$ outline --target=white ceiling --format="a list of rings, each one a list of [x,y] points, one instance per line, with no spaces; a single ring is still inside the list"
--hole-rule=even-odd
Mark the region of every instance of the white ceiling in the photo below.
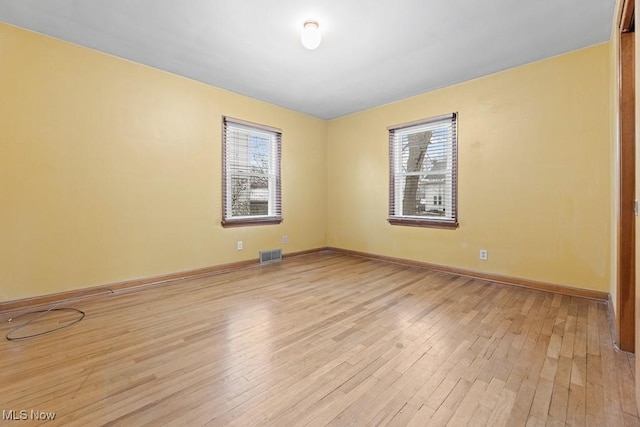
[[[324,119],[330,119],[523,64],[606,41],[610,38],[615,0],[387,0],[186,0],[0,0],[0,21],[22,27],[207,83]],[[318,20],[323,36],[322,44],[315,52],[303,49],[298,35],[306,18]]]

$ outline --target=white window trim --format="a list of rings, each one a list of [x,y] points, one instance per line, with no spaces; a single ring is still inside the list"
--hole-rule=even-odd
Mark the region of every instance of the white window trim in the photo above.
[[[390,158],[389,167],[389,223],[393,225],[402,225],[447,228],[458,228],[457,197],[457,113],[452,113],[423,120],[388,127],[389,135],[389,154]],[[402,169],[402,144],[398,143],[403,137],[417,132],[420,127],[435,123],[451,121],[452,125],[451,143],[446,145],[447,153],[447,164],[445,170],[450,179],[446,185],[452,188],[446,191],[451,193],[450,197],[444,197],[444,204],[445,212],[451,212],[451,217],[447,217],[424,215],[406,215],[402,212],[403,206],[403,192],[398,190],[396,183],[396,177],[442,175],[443,171],[396,172]]]
[[[281,189],[281,145],[282,133],[280,129],[270,127],[241,120],[223,116],[222,131],[222,173],[223,189],[222,226],[234,226],[276,224],[282,222]],[[236,147],[228,142],[227,135],[229,129],[236,129],[245,130],[250,133],[262,135],[269,138],[270,159],[268,174],[233,171],[233,176],[241,176],[254,177],[261,176],[268,179],[268,213],[264,215],[254,215],[236,216],[232,215],[232,174],[229,170],[228,160],[229,156],[234,156]]]

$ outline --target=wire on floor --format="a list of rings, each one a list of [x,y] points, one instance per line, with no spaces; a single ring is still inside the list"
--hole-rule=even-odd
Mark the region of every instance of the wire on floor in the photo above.
[[[93,289],[71,297],[56,303],[46,310],[37,310],[24,313],[12,318],[8,319],[9,322],[31,315],[38,314],[33,318],[28,320],[10,329],[7,333],[5,337],[8,341],[24,340],[52,333],[59,330],[65,329],[81,321],[86,316],[84,311],[74,308],[66,307],[58,308],[58,306],[67,303],[96,292],[103,291],[113,294],[113,290],[109,288],[100,288],[98,289]],[[26,335],[16,335],[15,333],[39,319],[54,311],[57,312],[74,312],[79,314],[79,317],[61,326],[38,333]]]

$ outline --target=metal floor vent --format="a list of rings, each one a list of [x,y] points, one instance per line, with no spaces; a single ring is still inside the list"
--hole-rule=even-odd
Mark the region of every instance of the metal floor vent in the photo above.
[[[259,254],[259,258],[260,264],[283,261],[282,260],[282,249],[273,249],[275,250],[264,251],[260,251]]]

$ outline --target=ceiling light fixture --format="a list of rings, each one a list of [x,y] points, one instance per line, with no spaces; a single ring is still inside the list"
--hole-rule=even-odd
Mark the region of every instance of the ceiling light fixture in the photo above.
[[[318,22],[314,20],[305,21],[301,35],[301,40],[304,47],[310,50],[316,49],[320,45],[321,41],[321,35]]]

